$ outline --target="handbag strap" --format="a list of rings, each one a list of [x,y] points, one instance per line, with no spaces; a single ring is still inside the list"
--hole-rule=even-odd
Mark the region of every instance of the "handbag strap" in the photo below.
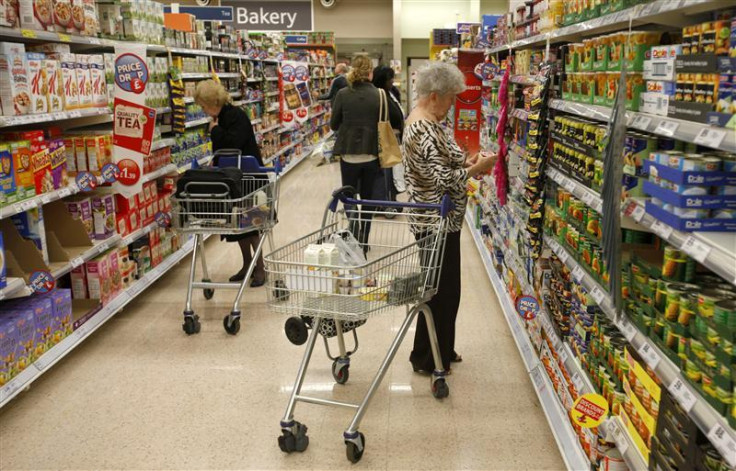
[[[385,90],[378,88],[379,96],[379,122],[384,122],[388,121],[388,105],[386,97]]]

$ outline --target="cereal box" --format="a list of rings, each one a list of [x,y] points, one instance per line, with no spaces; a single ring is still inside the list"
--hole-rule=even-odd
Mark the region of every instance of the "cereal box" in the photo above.
[[[31,101],[29,84],[25,58],[25,52],[21,54],[4,54],[0,55],[0,99],[2,103],[2,114],[8,116],[27,114],[30,110]]]
[[[72,110],[80,107],[80,101],[77,77],[75,68],[76,66],[76,54],[70,54],[60,54],[60,66],[64,107],[65,110]]]
[[[57,138],[50,141],[49,144],[50,163],[54,189],[59,189],[68,185],[67,160],[64,139]]]
[[[48,146],[44,143],[32,145],[31,165],[33,169],[34,179],[36,194],[41,194],[53,191],[54,189],[54,184],[53,177],[51,173],[51,157]]]
[[[122,291],[122,278],[120,270],[118,255],[117,250],[111,250],[108,255],[108,262],[110,278],[111,292],[110,296],[113,298]]]
[[[108,156],[108,151],[106,147],[106,140],[104,136],[98,135],[96,136],[89,136],[85,138],[86,148],[87,170],[97,175],[98,175],[104,165],[111,162],[111,156]]]
[[[53,305],[53,316],[52,331],[54,335],[54,343],[57,343],[67,335],[72,332],[73,325],[72,308],[72,295],[71,290],[67,289],[58,288],[49,293]]]
[[[19,0],[20,23],[22,28],[43,31],[53,31],[53,4],[52,0]]]
[[[88,56],[80,54],[76,56],[75,70],[77,83],[77,88],[79,99],[79,108],[86,108],[91,106],[93,101],[92,92],[91,76],[88,65]]]
[[[88,66],[91,78],[92,98],[92,105],[98,107],[104,107],[108,105],[108,95],[103,56],[101,55],[92,55],[88,57]]]
[[[99,24],[97,10],[95,0],[82,0],[83,11],[84,15],[84,28],[81,34],[88,36],[96,36],[99,31]]]
[[[96,195],[92,197],[92,211],[94,227],[94,237],[98,240],[106,239],[112,236],[115,232],[114,194],[103,194],[101,195]]]
[[[80,220],[84,225],[87,233],[91,239],[94,238],[94,225],[92,213],[92,200],[88,197],[78,197],[68,200],[64,200],[68,210],[74,219]]]
[[[30,52],[26,54],[27,71],[28,73],[30,92],[30,113],[46,113],[49,111],[48,106],[48,100],[47,96],[48,90],[47,76],[44,64],[45,55],[41,53],[36,53]]]
[[[86,139],[83,137],[74,137],[74,144],[76,159],[76,167],[78,172],[88,171],[89,168],[87,163],[86,144]]]
[[[106,304],[109,298],[110,292],[109,268],[107,262],[108,258],[107,255],[101,255],[86,263],[86,273],[89,298],[101,300],[102,304]]]
[[[67,171],[69,175],[73,175],[77,172],[76,163],[76,151],[73,137],[67,137],[63,139]]]
[[[53,0],[54,29],[58,32],[66,32],[73,31],[72,12],[71,0]]]
[[[35,357],[38,358],[54,345],[52,325],[54,316],[53,303],[51,299],[48,295],[43,295],[32,298],[28,301],[28,305],[32,307],[34,312],[35,341],[34,350]]]
[[[13,169],[15,173],[16,193],[19,200],[35,196],[35,186],[33,170],[31,162],[31,146],[29,141],[25,140],[11,142],[9,145],[13,160]]]
[[[16,182],[12,154],[8,145],[6,144],[0,144],[0,206],[7,204],[11,204],[18,201],[16,193]]]
[[[0,289],[7,287],[7,273],[6,260],[4,246],[4,242],[2,232],[0,232]]]
[[[8,313],[0,313],[0,386],[2,386],[12,379],[17,373],[16,358],[16,354],[18,346],[18,338],[15,324]]]
[[[4,20],[3,25],[12,28],[16,28],[20,27],[19,10],[19,0],[4,0],[0,5],[4,4]]]
[[[26,304],[17,304],[15,309],[8,313],[15,324],[18,345],[16,351],[16,363],[18,374],[35,361],[35,338],[36,332],[34,314],[34,308]]]
[[[72,269],[70,276],[71,280],[72,294],[73,299],[88,299],[89,297],[87,286],[86,267],[83,265]]]
[[[45,263],[49,265],[49,258],[46,240],[45,228],[43,220],[43,211],[41,206],[33,209],[13,215],[11,219],[19,233],[22,237],[34,243],[40,252]]]
[[[82,0],[71,0],[72,16],[72,22],[70,32],[78,32],[80,33],[84,31],[84,8]]]
[[[43,61],[43,66],[45,70],[46,86],[46,94],[48,109],[49,112],[58,112],[63,111],[64,106],[62,80],[61,79],[60,64],[58,61],[51,59],[47,59]]]

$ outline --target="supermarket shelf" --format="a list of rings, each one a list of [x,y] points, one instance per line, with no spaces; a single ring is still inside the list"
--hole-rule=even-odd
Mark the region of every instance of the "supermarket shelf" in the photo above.
[[[247,104],[258,103],[263,101],[263,98],[255,98],[257,99],[245,100],[240,103],[242,104]]]
[[[273,131],[277,129],[282,126],[279,124],[267,128],[259,131],[255,131],[258,133],[263,134]]]
[[[619,417],[612,416],[607,421],[606,429],[608,433],[608,437],[616,444],[616,447],[621,454],[625,462],[630,470],[644,470],[649,469],[643,457],[634,444],[623,423]]]
[[[106,105],[105,107],[91,108],[69,111],[41,114],[14,116],[8,116],[0,117],[0,128],[16,126],[37,124],[51,122],[64,121],[94,117],[106,117],[108,121],[112,121],[112,113]]]
[[[510,82],[521,85],[525,85],[529,86],[543,83],[546,78],[542,76],[522,75],[512,75],[510,78]]]
[[[171,112],[173,108],[169,107],[159,107],[161,108],[156,108],[156,111],[157,115],[166,114]]]
[[[194,103],[194,97],[184,97],[184,103]]]
[[[45,353],[32,364],[11,380],[0,389],[0,407],[4,406],[18,394],[65,356],[131,301],[190,253],[193,249],[194,239],[190,239],[176,252],[169,256],[158,266],[145,275],[113,299],[97,313],[73,332]]]
[[[626,112],[628,127],[666,137],[675,137],[679,140],[699,144],[716,149],[732,152],[736,152],[736,131],[729,129],[710,126],[706,124],[637,112]],[[607,107],[573,102],[553,98],[550,102],[550,107],[558,110],[601,121],[607,121],[611,119],[612,109]]]
[[[304,140],[300,139],[296,141],[283,147],[280,149],[265,161],[265,163],[268,163],[274,160],[303,141]]]
[[[198,159],[198,164],[200,167],[208,165],[213,159],[214,155],[209,155]],[[192,168],[192,161],[176,167],[175,171],[182,173]]]
[[[30,289],[27,286],[23,278],[8,277],[6,280],[6,287],[0,290],[0,300],[28,296],[32,294]]]
[[[267,81],[278,81],[279,79],[279,77],[264,77],[264,80]]]
[[[215,72],[216,75],[220,78],[238,78],[242,75],[238,72]]]
[[[70,261],[59,264],[52,263],[50,266],[50,271],[55,280],[68,273],[73,269],[79,266],[98,255],[118,245],[121,239],[120,234],[116,234],[104,240],[98,241],[93,241],[92,247],[79,249],[75,248],[66,248],[67,252],[73,257]]]
[[[230,92],[229,91],[231,98],[237,98],[241,97],[242,93],[239,91],[233,91],[235,92]]]
[[[682,232],[674,229],[656,219],[645,211],[643,201],[629,198],[624,206],[624,211],[629,214],[631,218],[672,245],[684,251],[690,256],[729,282],[736,285],[736,233],[718,232]]]
[[[310,154],[311,156],[312,150],[310,149],[305,151],[298,157],[290,162],[283,170],[281,174],[282,177],[288,173],[303,161],[307,159]]]
[[[247,80],[248,83],[256,83],[261,82],[261,79],[252,77],[248,77]]]
[[[489,278],[500,303],[506,319],[531,379],[556,441],[559,449],[568,469],[575,470],[589,469],[590,465],[580,445],[577,437],[569,421],[567,412],[560,403],[549,378],[534,350],[519,317],[512,304],[502,282],[497,275],[489,253],[483,241],[480,233],[474,226],[472,214],[469,208],[466,212],[466,221],[469,227]]]
[[[553,43],[578,38],[599,35],[603,33],[620,29],[628,28],[630,23],[635,27],[641,25],[654,23],[683,26],[682,22],[687,20],[686,15],[729,7],[729,0],[657,0],[650,3],[637,5],[630,8],[586,21],[527,38],[514,41],[506,45],[491,48],[486,50],[487,53],[492,53],[527,47],[544,45],[548,40]]]
[[[327,111],[328,110],[323,110],[321,111],[316,113],[310,116],[310,118],[315,118],[325,114]]]
[[[547,176],[571,193],[590,207],[602,214],[602,199],[599,194],[582,184],[566,176],[561,172],[553,168],[548,168],[547,172]]]
[[[151,151],[153,151],[172,146],[176,143],[175,139],[171,138],[163,138],[155,141],[154,142],[151,147]]]
[[[280,95],[278,91],[274,91],[272,92],[268,92],[263,95],[266,97],[272,97]]]
[[[631,346],[638,352],[660,380],[664,386],[671,390],[676,383],[683,383],[677,387],[687,393],[675,395],[678,402],[708,438],[715,435],[723,436],[721,440],[711,440],[714,445],[731,466],[736,466],[736,431],[730,428],[725,418],[716,412],[699,393],[692,391],[679,369],[663,354],[655,344],[627,320],[617,314],[612,299],[607,293],[577,261],[570,255],[568,251],[552,238],[545,236],[545,242],[572,271],[573,277],[580,282],[596,301],[601,309],[624,335]]]
[[[206,124],[208,124],[211,120],[210,116],[205,118],[203,118],[186,122],[185,124],[185,128],[190,128]]]
[[[208,72],[209,73],[181,73],[181,77],[183,80],[196,79],[211,79],[212,77],[212,73]]]

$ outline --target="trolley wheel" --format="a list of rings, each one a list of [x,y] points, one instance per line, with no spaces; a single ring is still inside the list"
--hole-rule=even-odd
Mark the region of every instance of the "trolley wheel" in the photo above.
[[[309,438],[306,434],[308,428],[304,425],[298,422],[294,422],[295,425],[289,429],[282,429],[282,435],[278,437],[279,448],[286,453],[290,453],[295,451],[302,452],[306,450],[309,444]]]
[[[184,332],[188,335],[196,334],[200,332],[201,327],[201,323],[199,321],[199,317],[191,313],[185,313],[184,322],[182,326]]]
[[[339,358],[333,361],[332,370],[333,377],[338,384],[344,384],[348,382],[349,376],[349,362],[340,361]]]
[[[362,446],[359,445],[353,441],[346,440],[346,455],[348,460],[352,463],[356,463],[361,460],[365,447],[365,438],[362,432],[358,432]]]
[[[223,320],[223,325],[225,329],[228,334],[235,335],[239,332],[240,328],[240,318],[238,317],[233,318],[230,322],[230,318],[234,316],[232,315],[225,316]]]
[[[275,289],[274,287],[273,294],[274,298],[278,301],[287,301],[289,298],[289,292],[286,288],[286,286],[283,280],[276,280],[274,283]]]
[[[449,396],[449,386],[444,378],[438,378],[433,380],[431,388],[433,396],[438,399],[442,399]]]
[[[203,291],[204,296],[206,300],[209,300],[213,298],[215,290],[212,288],[204,288]],[[200,280],[204,283],[211,282],[211,280],[207,278]]]
[[[287,338],[293,345],[302,345],[307,341],[308,335],[308,329],[303,319],[299,317],[291,317],[286,320],[284,328]]]

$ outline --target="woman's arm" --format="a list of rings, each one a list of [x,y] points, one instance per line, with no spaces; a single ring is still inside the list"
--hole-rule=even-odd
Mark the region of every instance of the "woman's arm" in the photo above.
[[[400,131],[403,129],[403,116],[400,107],[393,101],[391,97],[387,96],[387,102],[389,110],[389,118],[391,125],[392,129]],[[385,93],[388,95],[389,91]]]
[[[211,137],[214,150],[223,149],[242,149],[249,138],[253,136],[254,134],[250,121],[244,112],[238,113],[238,109],[231,109],[211,130]]]
[[[333,131],[337,131],[342,123],[342,99],[344,95],[341,91],[336,94],[335,100],[332,106],[332,111],[330,123],[330,126]]]

